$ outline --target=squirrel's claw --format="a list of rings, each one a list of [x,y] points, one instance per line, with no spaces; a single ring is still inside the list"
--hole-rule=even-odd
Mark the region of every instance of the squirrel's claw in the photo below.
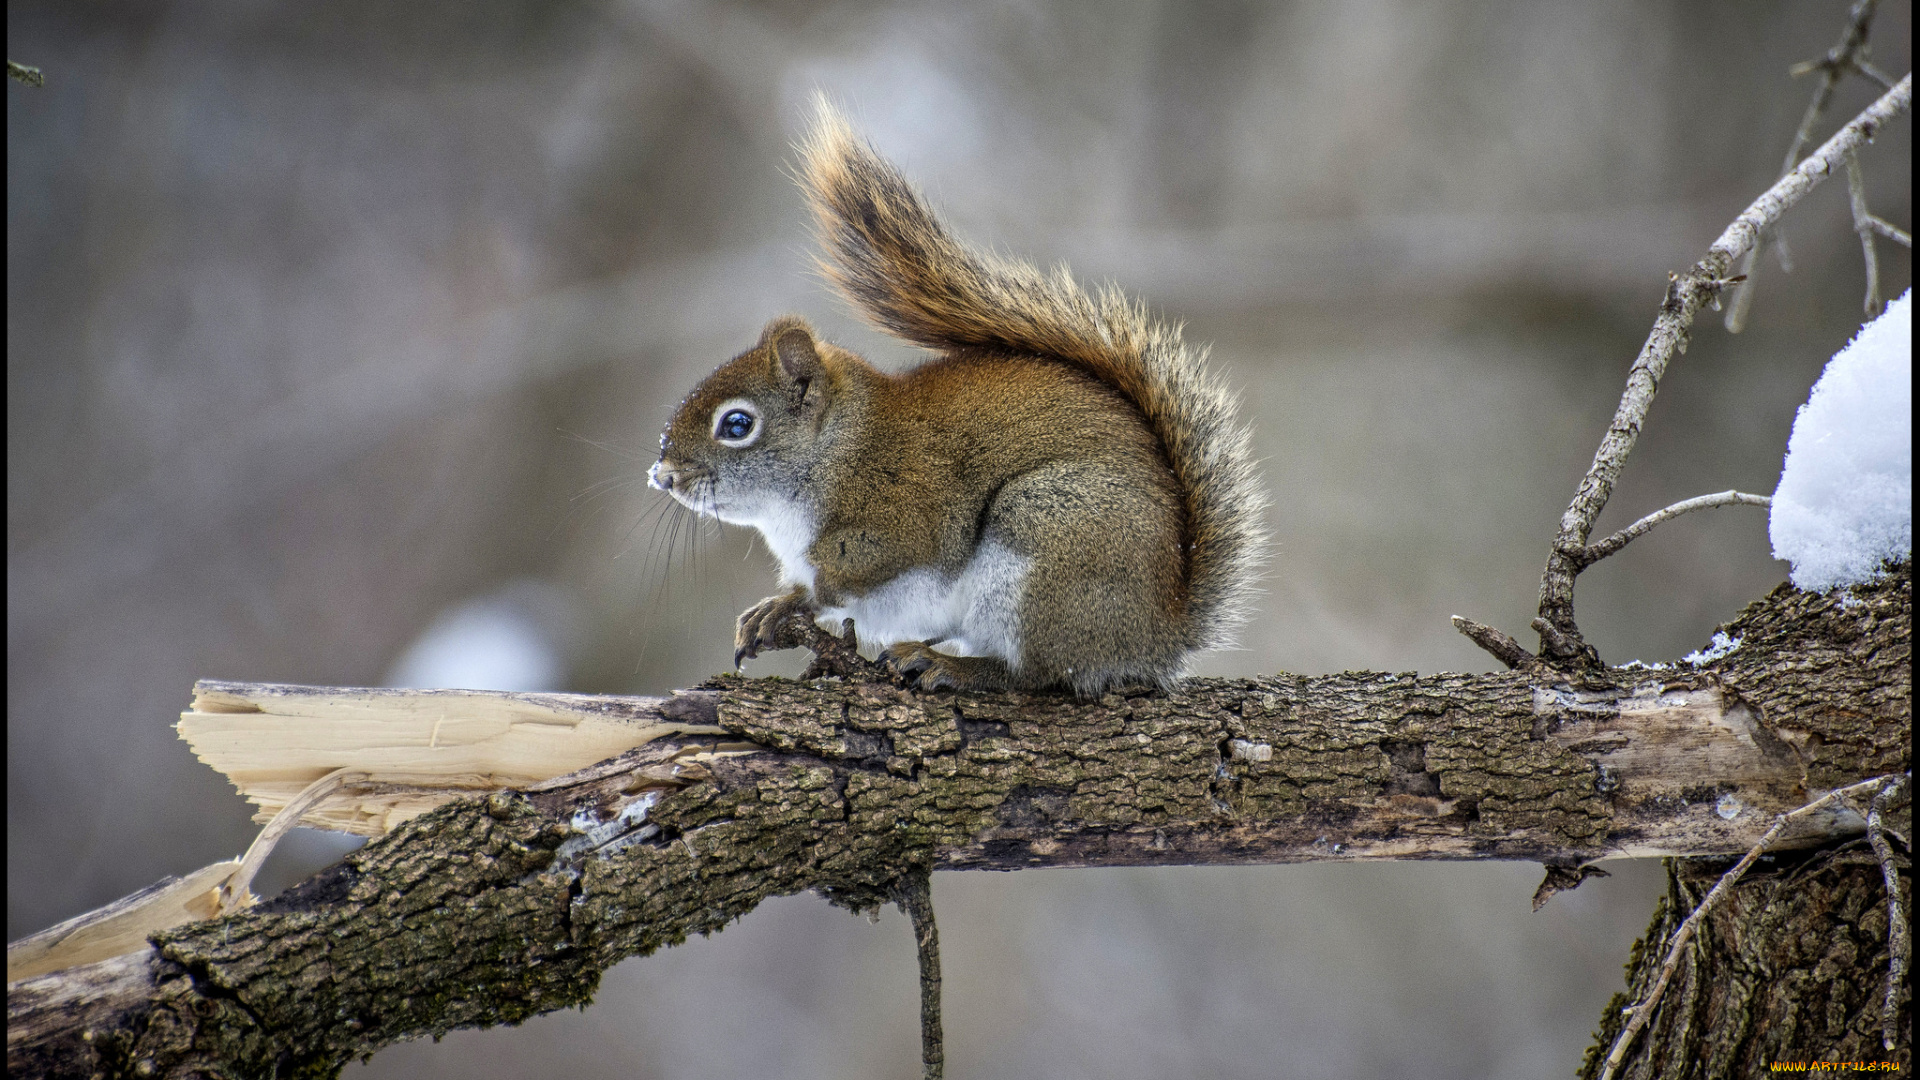
[[[763,604],[750,609],[740,616],[736,630],[734,659],[735,671],[739,670],[744,660],[758,656],[758,640]]]
[[[762,650],[772,651],[797,646],[800,642],[789,622],[795,616],[812,617],[805,591],[797,589],[788,593],[765,599],[742,613],[738,620],[735,638],[735,666],[737,671],[744,659],[757,657]]]

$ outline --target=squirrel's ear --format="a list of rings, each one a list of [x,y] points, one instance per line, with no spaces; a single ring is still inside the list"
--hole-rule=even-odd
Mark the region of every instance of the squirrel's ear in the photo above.
[[[773,346],[778,363],[784,376],[804,388],[819,375],[823,366],[812,335],[804,327],[792,326],[781,331],[774,339]]]
[[[773,348],[781,374],[789,381],[799,409],[817,426],[824,416],[827,405],[828,380],[824,379],[824,365],[811,333],[803,326],[791,326],[782,330],[774,337]]]

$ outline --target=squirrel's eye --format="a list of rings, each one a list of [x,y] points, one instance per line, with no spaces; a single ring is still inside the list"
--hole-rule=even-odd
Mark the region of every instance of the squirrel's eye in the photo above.
[[[755,420],[752,415],[742,410],[735,409],[725,413],[717,423],[715,433],[717,438],[730,441],[744,439],[752,432]]]

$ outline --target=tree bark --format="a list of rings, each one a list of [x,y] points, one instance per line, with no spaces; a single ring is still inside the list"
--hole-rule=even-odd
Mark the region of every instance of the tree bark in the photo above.
[[[9,985],[9,1072],[15,1075],[332,1076],[344,1062],[401,1039],[515,1021],[590,1000],[602,970],[621,959],[722,929],[766,898],[811,889],[856,910],[887,902],[905,875],[933,868],[1268,862],[1345,858],[1527,858],[1563,867],[1608,854],[1707,855],[1745,850],[1780,811],[1805,803],[1807,792],[1910,767],[1910,567],[1850,596],[1803,594],[1783,585],[1724,630],[1741,645],[1707,664],[1561,674],[1542,669],[1486,675],[1361,674],[1192,681],[1179,693],[1112,694],[1093,702],[1043,695],[913,694],[885,684],[723,678],[669,702],[675,720],[709,719],[768,750],[717,756],[713,736],[666,738],[537,789],[458,799],[402,825],[301,886],[237,915],[156,934],[154,951]],[[1786,842],[1804,848],[1860,831],[1857,814],[1813,817]],[[1879,985],[1862,948],[1849,971],[1864,993]]]
[[[1886,889],[1878,859],[1859,839],[1774,858],[1750,871],[1705,921],[1647,1028],[1630,1049],[1618,1075],[1626,1079],[1766,1076],[1774,1063],[1883,1063],[1895,1063],[1903,1075],[1912,1068],[1911,990],[1906,979],[1897,986],[1896,1044],[1890,1051],[1882,1044],[1883,994],[1890,959]],[[1856,722],[1850,700],[1911,701],[1911,678],[1870,689],[1857,686],[1858,658],[1867,655],[1903,665],[1911,663],[1910,635],[1887,636],[1878,618],[1856,639],[1838,633],[1817,641],[1804,632],[1810,609],[1825,598],[1783,588],[1740,620],[1743,649],[1781,657],[1773,664],[1748,665],[1723,676],[1723,684],[1773,720],[1772,729],[1801,749],[1812,787],[1830,789],[1844,770],[1837,762],[1888,737],[1911,739],[1911,735]],[[1580,1075],[1592,1080],[1625,1020],[1623,1010],[1644,998],[1664,959],[1666,943],[1734,859],[1668,859],[1668,890],[1628,963],[1627,989],[1608,1004]],[[1911,917],[1911,863],[1897,859],[1902,909]],[[1805,673],[1831,673],[1841,681],[1833,687],[1780,674],[1783,662]],[[1911,838],[1910,802],[1891,825],[1901,836]],[[1910,771],[1910,741],[1897,752],[1905,759],[1888,772]],[[1910,575],[1893,579],[1902,590],[1910,590]],[[1858,700],[1845,687],[1865,691]],[[1881,749],[1867,753],[1888,761]]]
[[[1883,992],[1889,958],[1886,894],[1878,859],[1860,842],[1779,856],[1749,871],[1705,920],[1648,1026],[1628,1053],[1617,1075],[1628,1080],[1766,1076],[1775,1063],[1816,1063],[1883,1063],[1872,1071],[1905,1076],[1912,1067],[1911,991],[1906,979],[1897,987],[1897,1039],[1892,1051],[1882,1047]],[[1704,858],[1668,860],[1668,890],[1658,903],[1648,933],[1631,949],[1626,990],[1610,1000],[1579,1076],[1593,1080],[1624,1021],[1624,1009],[1643,998],[1665,956],[1665,943],[1733,860]],[[1901,867],[1899,881],[1906,912],[1911,912],[1911,865]]]

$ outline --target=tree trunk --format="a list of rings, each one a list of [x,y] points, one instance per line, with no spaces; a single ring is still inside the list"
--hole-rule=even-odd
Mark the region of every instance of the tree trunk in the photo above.
[[[1766,1076],[1775,1063],[1895,1063],[1872,1071],[1904,1076],[1911,1070],[1911,990],[1905,979],[1897,989],[1898,1038],[1892,1051],[1882,1047],[1882,1003],[1889,958],[1886,892],[1877,858],[1857,842],[1780,856],[1751,870],[1706,919],[1650,1021],[1618,1071],[1623,1080],[1703,1080]],[[1626,991],[1610,1001],[1579,1076],[1592,1080],[1624,1021],[1623,1010],[1645,995],[1663,961],[1666,941],[1731,863],[1728,859],[1668,859],[1669,883],[1646,934],[1632,949]],[[1898,875],[1905,912],[1911,912],[1911,871],[1908,865]]]

